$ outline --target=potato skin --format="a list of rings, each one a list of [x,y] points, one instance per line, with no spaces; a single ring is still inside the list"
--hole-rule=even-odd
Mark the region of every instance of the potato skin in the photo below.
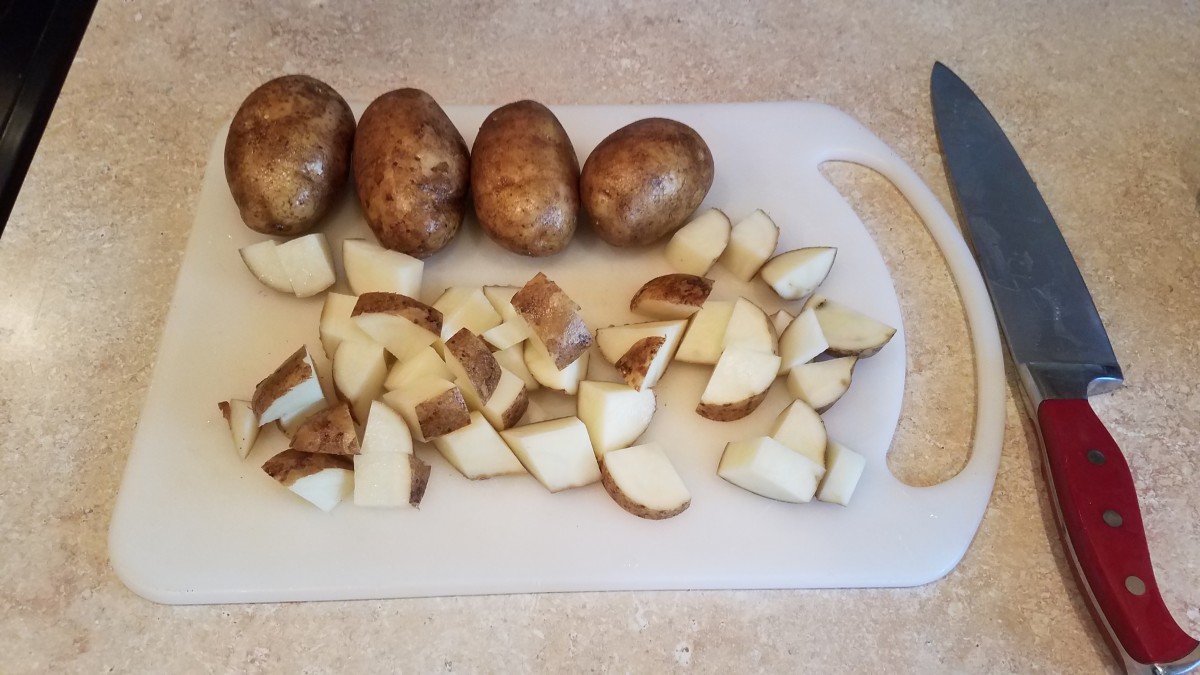
[[[338,199],[348,179],[355,125],[354,114],[344,99],[330,85],[305,75],[288,75],[268,81],[252,92],[240,106],[231,124],[224,151],[224,168],[231,193],[245,223],[251,230],[272,235],[299,235],[311,229]]]
[[[656,520],[666,519],[679,515],[690,506],[690,499],[676,508],[667,510],[656,510],[634,502],[627,498],[617,485],[602,460],[600,464],[601,472],[601,483],[605,490],[610,496],[621,508],[634,515],[645,519]]]
[[[413,455],[409,455],[409,462],[413,478],[412,479],[409,502],[412,507],[419,507],[427,488],[431,473],[431,466]]]
[[[436,335],[440,335],[444,318],[440,310],[407,296],[396,293],[371,291],[361,294],[351,312],[351,316],[374,313],[384,313],[404,318]]]
[[[458,232],[465,214],[468,198],[470,157],[465,141],[442,109],[430,95],[418,89],[406,88],[385,93],[373,101],[363,113],[354,142],[353,169],[358,198],[368,224],[382,246],[424,259],[444,247]]]
[[[631,299],[630,310],[635,313],[644,313],[655,318],[668,319],[686,318],[699,311],[711,293],[714,283],[712,279],[689,274],[674,273],[657,277],[649,281],[640,288]],[[672,304],[682,309],[670,316],[639,312],[643,302],[658,301]]]
[[[491,113],[481,126],[471,151],[471,194],[475,212],[484,231],[497,243],[512,252],[530,256],[546,256],[559,252],[567,246],[574,235],[580,210],[578,161],[569,137],[559,121],[547,107],[534,101],[522,100],[501,107]]]
[[[713,182],[714,164],[710,150],[700,135],[687,125],[664,118],[649,118],[634,122],[612,133],[600,143],[587,159],[582,170],[580,186],[583,205],[598,236],[611,245],[623,247],[650,244],[680,227],[702,202]]]
[[[579,313],[580,307],[553,281],[539,271],[525,286],[512,297],[511,303],[515,311],[527,322],[537,338],[547,350],[556,367],[561,370],[577,360],[592,345],[592,335]]]
[[[468,381],[476,389],[480,399],[485,403],[490,400],[501,378],[501,368],[485,342],[467,328],[462,328],[445,342],[445,350],[456,358],[466,371]]]
[[[699,403],[696,409],[697,414],[711,420],[721,422],[735,421],[743,418],[753,413],[766,397],[767,392],[763,392],[743,401],[721,404]]]
[[[501,424],[497,427],[497,431],[511,428],[517,425],[528,409],[529,402],[528,393],[525,387],[522,387],[518,396],[513,403],[504,413],[501,419]]]
[[[330,468],[338,469],[353,470],[353,459],[348,455],[342,455],[322,453],[311,453],[289,448],[268,459],[262,466],[262,470],[274,479],[286,486],[291,486],[298,480]]]
[[[292,441],[292,449],[313,453],[322,453],[340,455],[357,455],[361,450],[349,406],[345,401],[330,406],[312,415],[298,428]]]
[[[313,376],[313,370],[305,359],[309,356],[306,346],[301,346],[270,375],[258,383],[252,398],[252,408],[256,417],[261,417],[266,410],[280,397],[296,386]]]
[[[421,427],[421,434],[428,440],[444,435],[468,425],[470,421],[469,413],[461,391],[458,387],[454,386],[431,399],[421,402],[416,406],[415,411]]]
[[[665,343],[665,338],[661,336],[650,336],[637,341],[628,350],[614,365],[618,372],[630,387],[640,391],[650,364]]]

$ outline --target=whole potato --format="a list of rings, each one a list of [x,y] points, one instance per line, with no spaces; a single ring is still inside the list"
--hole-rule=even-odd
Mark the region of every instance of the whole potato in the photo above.
[[[275,235],[299,235],[312,228],[338,198],[348,179],[351,152],[355,130],[354,115],[344,99],[329,85],[307,75],[290,75],[271,80],[260,86],[247,97],[235,115],[228,134],[224,151],[224,166],[231,193],[246,225],[255,231]]]
[[[406,88],[385,93],[371,103],[361,117],[354,144],[353,168],[358,197],[368,224],[383,246],[420,258],[425,258],[443,247],[458,233],[467,207],[470,157],[465,141],[442,109],[428,93],[417,89]]]
[[[710,150],[700,135],[687,125],[670,119],[650,118],[634,122],[612,133],[599,144],[587,159],[582,171],[580,188],[584,207],[591,218],[594,230],[603,240],[615,246],[633,246],[651,243],[670,233],[684,223],[702,202],[712,184],[714,176],[714,164]]]
[[[484,231],[499,244],[512,252],[532,256],[544,256],[556,253],[567,246],[574,234],[580,209],[578,161],[567,133],[552,112],[541,103],[525,100],[506,105],[492,112],[481,126],[471,151],[471,191],[475,212]]]

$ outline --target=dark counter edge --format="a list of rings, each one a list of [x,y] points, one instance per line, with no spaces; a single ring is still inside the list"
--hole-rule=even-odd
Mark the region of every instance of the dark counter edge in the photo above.
[[[2,234],[24,179],[92,15],[97,0],[55,0],[49,12],[44,12],[43,0],[13,0],[0,14],[0,35],[13,30],[30,31],[40,34],[28,51],[0,55],[0,65],[16,83],[15,96],[9,109],[0,109],[0,236]]]

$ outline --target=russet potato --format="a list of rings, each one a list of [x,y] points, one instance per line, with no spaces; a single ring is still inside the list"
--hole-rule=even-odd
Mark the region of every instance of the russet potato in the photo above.
[[[548,256],[564,249],[573,237],[580,212],[578,161],[567,133],[552,112],[540,103],[524,100],[503,106],[490,114],[480,128],[471,151],[471,192],[475,213],[483,230],[500,245],[515,253],[532,256]]]
[[[292,441],[291,449],[312,453],[323,453],[341,455],[355,455],[360,453],[360,443],[357,437],[354,421],[347,403],[342,402],[330,406],[312,415],[298,428]]]
[[[579,313],[580,307],[554,282],[540,271],[512,297],[511,304],[517,314],[523,318],[531,329],[534,348],[544,348],[557,369],[561,370],[577,360],[592,344],[592,335]]]
[[[690,274],[667,274],[650,280],[639,289],[631,299],[630,308],[632,312],[659,319],[686,319],[699,311],[710,295],[714,283],[712,279]]]
[[[424,259],[444,247],[459,231],[467,207],[470,157],[465,141],[443,110],[429,94],[417,89],[406,88],[385,93],[371,103],[361,117],[354,144],[353,169],[357,194],[368,225],[384,247]]]
[[[312,228],[338,199],[348,179],[355,124],[353,113],[344,99],[329,85],[307,75],[290,75],[268,81],[250,94],[238,109],[231,124],[224,151],[224,168],[232,196],[246,225],[253,230],[266,234],[291,236],[301,234]]]
[[[613,246],[637,246],[651,243],[676,230],[700,206],[714,180],[714,161],[708,146],[694,129],[677,121],[660,118],[650,118],[634,122],[612,133],[599,144],[587,159],[581,173],[580,188],[583,205],[598,236]]]
[[[323,510],[328,512],[354,492],[354,465],[350,456],[324,453],[310,453],[295,449],[288,449],[274,456],[262,465],[262,470],[289,490]]]

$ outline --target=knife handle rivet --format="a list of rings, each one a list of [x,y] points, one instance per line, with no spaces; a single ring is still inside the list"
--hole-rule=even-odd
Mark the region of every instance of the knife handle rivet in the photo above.
[[[1111,527],[1120,527],[1123,523],[1123,518],[1119,513],[1111,509],[1109,509],[1104,511],[1102,516],[1104,521]]]
[[[1143,595],[1146,591],[1146,587],[1144,582],[1139,577],[1131,575],[1125,579],[1125,586],[1130,593],[1137,596]]]
[[[1087,451],[1087,458],[1093,465],[1104,465],[1106,458],[1102,451],[1096,449],[1092,449]]]

